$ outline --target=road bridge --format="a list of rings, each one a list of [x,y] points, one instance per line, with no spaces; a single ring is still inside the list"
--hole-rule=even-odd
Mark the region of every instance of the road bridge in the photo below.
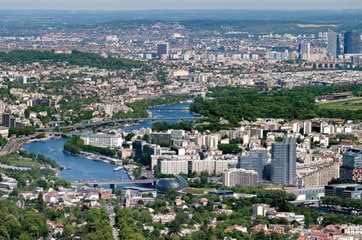
[[[90,122],[89,121],[72,125],[62,127],[58,127],[61,130],[68,129],[66,130],[71,130],[82,129],[91,127],[95,126],[99,126],[106,125],[112,123],[119,123],[136,122],[140,122],[149,120],[153,121],[157,121],[178,120],[193,120],[198,119],[203,117],[199,116],[192,116],[188,117],[182,116],[172,116],[168,117],[156,117],[136,118],[131,118],[123,119],[125,118],[119,119],[106,119],[102,121]],[[41,128],[37,129],[38,131],[43,132],[47,132],[52,131],[57,127],[49,127],[47,128]]]
[[[79,180],[71,181],[69,182],[73,185],[89,185],[95,187],[102,185],[108,185],[113,189],[114,187],[115,189],[117,185],[130,184],[150,184],[154,185],[155,183],[158,179],[152,178],[154,179],[123,179],[103,180]]]
[[[165,111],[188,111],[191,109],[187,108],[150,108],[149,110]]]

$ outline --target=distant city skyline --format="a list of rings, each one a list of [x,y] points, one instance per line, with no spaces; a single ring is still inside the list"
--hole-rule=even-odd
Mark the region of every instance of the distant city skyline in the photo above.
[[[182,10],[201,9],[241,9],[270,10],[303,10],[322,9],[331,10],[354,9],[362,9],[362,0],[296,0],[292,1],[288,0],[208,0],[137,0],[130,1],[126,0],[30,0],[2,0],[0,7],[0,9],[21,9],[25,10],[29,9],[46,10],[157,10],[178,9]]]

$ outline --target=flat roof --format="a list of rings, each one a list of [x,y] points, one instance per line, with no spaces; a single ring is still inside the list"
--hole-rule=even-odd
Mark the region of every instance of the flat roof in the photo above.
[[[126,189],[135,190],[142,192],[156,191],[157,190],[152,188],[148,188],[133,186],[124,186],[126,187],[122,187],[122,189]]]

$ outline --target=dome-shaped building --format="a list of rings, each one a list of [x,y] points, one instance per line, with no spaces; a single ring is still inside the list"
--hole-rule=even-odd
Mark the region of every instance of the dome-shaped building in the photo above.
[[[158,192],[164,193],[171,190],[181,190],[188,187],[188,183],[187,182],[183,177],[179,175],[175,175],[175,177],[173,178],[162,178],[156,181],[156,188]]]

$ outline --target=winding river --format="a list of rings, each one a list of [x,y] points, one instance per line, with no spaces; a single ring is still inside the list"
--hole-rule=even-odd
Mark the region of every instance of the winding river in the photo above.
[[[32,152],[37,154],[41,153],[54,160],[60,164],[70,169],[59,172],[58,176],[67,180],[91,180],[127,179],[129,178],[127,174],[124,170],[117,172],[112,172],[116,165],[99,162],[90,160],[84,157],[71,155],[63,152],[63,147],[64,143],[67,139],[65,137],[61,139],[53,139],[41,142],[34,142],[22,145],[22,146],[28,153]],[[189,103],[180,103],[178,104],[166,105],[155,108],[149,109],[153,117],[180,117],[180,120],[166,120],[170,123],[180,122],[182,117],[194,117],[195,115],[188,111],[182,110],[189,107]],[[142,128],[152,127],[152,120],[144,121],[136,125],[121,129],[126,132]]]

